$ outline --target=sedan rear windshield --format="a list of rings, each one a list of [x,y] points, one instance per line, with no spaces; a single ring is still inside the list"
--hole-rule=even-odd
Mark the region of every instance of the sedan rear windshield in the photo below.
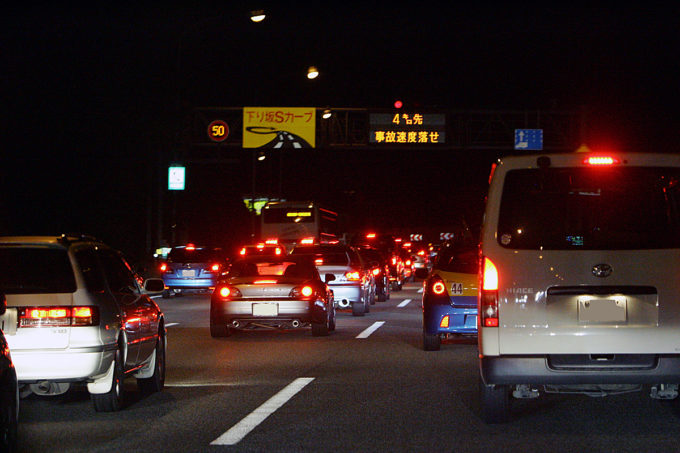
[[[188,250],[184,248],[175,248],[170,251],[167,261],[177,263],[206,263],[216,261],[220,261],[221,257],[218,252],[212,249],[196,249]]]
[[[0,290],[8,294],[37,294],[60,293],[73,293],[76,289],[75,279],[70,261],[66,250],[62,249],[31,247],[0,247]]]
[[[446,272],[451,272],[473,274],[477,274],[479,263],[478,250],[475,248],[468,248],[442,247],[439,251],[434,267],[435,269],[439,269]]]
[[[516,249],[555,249],[559,250],[580,249],[588,250],[619,249],[652,249],[680,247],[680,227],[679,206],[680,168],[640,167],[611,167],[607,168],[557,168],[513,170],[506,174],[499,217],[497,240],[504,247]]]

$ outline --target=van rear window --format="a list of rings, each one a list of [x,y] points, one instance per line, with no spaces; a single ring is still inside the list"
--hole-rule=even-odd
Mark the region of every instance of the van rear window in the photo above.
[[[679,194],[680,186],[680,169],[652,167],[610,167],[606,168],[557,168],[510,170],[505,178],[499,217],[497,240],[504,247],[516,249],[551,249],[558,250],[581,249],[587,250],[680,248]]]
[[[27,247],[0,247],[0,290],[8,294],[38,294],[61,293],[73,293],[76,289],[75,279],[70,261],[66,250],[53,248]]]

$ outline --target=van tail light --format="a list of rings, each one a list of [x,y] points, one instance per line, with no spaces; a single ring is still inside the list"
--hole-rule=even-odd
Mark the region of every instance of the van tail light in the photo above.
[[[221,267],[219,263],[216,263],[212,265],[210,269],[211,269],[212,272],[219,272],[219,271]]]
[[[479,307],[478,308],[480,319],[481,327],[499,327],[498,310],[498,298],[499,278],[497,269],[494,263],[488,257],[482,257],[481,276],[482,281],[480,287]]]
[[[94,306],[77,306],[73,307],[66,306],[62,307],[29,307],[21,308],[19,312],[19,327],[48,327],[71,326],[94,326],[99,324],[99,314],[98,307]]]
[[[217,293],[221,299],[226,300],[243,297],[239,289],[235,287],[231,286],[225,286],[221,286],[216,289]]]
[[[306,300],[314,298],[316,294],[313,288],[307,284],[303,286],[295,287],[289,292],[289,297],[295,299],[302,299]]]
[[[620,160],[614,157],[610,156],[591,156],[584,159],[583,164],[591,166],[609,166],[619,164]]]
[[[360,281],[362,277],[361,273],[358,271],[349,271],[345,273],[345,276],[348,281]]]

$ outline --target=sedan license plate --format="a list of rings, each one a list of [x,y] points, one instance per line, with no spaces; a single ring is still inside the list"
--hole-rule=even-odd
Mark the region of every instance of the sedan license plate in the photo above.
[[[182,270],[182,276],[185,277],[195,277],[196,275],[196,271],[193,269],[189,270]]]
[[[252,306],[252,312],[253,316],[278,316],[278,304],[270,303],[253,303]]]
[[[578,312],[579,322],[625,322],[627,319],[626,300],[602,299],[580,299],[578,303]]]

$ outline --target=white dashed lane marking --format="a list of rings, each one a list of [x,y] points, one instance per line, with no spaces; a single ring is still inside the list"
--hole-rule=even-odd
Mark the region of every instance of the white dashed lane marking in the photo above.
[[[385,321],[378,321],[373,324],[373,325],[366,329],[357,336],[355,337],[358,339],[363,339],[367,338],[384,324],[385,324]]]
[[[307,385],[315,379],[310,377],[303,377],[295,380],[282,390],[268,400],[218,438],[212,441],[210,445],[235,445],[260,424],[270,415],[277,410]]]
[[[411,299],[406,299],[401,302],[401,303],[397,305],[398,308],[402,308],[409,304],[411,301]]]

